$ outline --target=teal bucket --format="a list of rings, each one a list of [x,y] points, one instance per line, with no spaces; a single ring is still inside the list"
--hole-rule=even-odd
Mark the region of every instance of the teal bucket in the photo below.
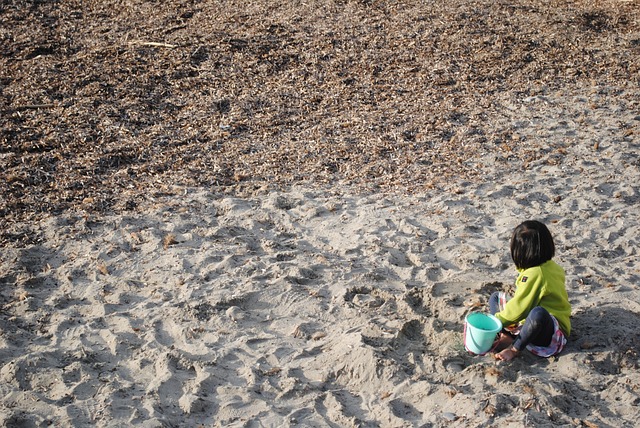
[[[490,351],[495,341],[497,335],[502,329],[502,322],[493,315],[477,312],[466,315],[465,322],[464,343],[466,350],[474,354],[483,355]]]

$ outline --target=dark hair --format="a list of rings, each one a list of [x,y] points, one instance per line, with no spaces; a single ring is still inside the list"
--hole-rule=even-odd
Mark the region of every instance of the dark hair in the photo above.
[[[534,220],[530,220],[522,223],[515,228],[510,243],[511,257],[517,268],[524,269],[540,265],[553,258],[555,254],[555,247],[553,239],[549,230],[543,223]]]

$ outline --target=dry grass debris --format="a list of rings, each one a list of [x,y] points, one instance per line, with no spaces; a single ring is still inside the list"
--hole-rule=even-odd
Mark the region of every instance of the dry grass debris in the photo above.
[[[0,5],[0,193],[3,199],[0,214],[3,224],[70,209],[97,211],[134,209],[142,200],[173,185],[204,186],[234,192],[305,181],[323,185],[347,183],[358,188],[412,191],[482,178],[487,158],[506,168],[536,159],[545,148],[544,141],[524,140],[503,116],[516,101],[581,86],[607,91],[638,87],[640,72],[640,8],[637,1],[454,1],[426,2],[323,0],[304,2],[205,2],[181,0],[162,2],[35,2],[20,0]],[[17,238],[5,230],[2,241]]]

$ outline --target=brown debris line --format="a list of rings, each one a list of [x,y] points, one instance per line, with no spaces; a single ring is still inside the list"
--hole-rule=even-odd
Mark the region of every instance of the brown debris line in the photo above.
[[[611,85],[638,84],[640,44],[640,9],[636,0],[584,1],[517,0],[513,2],[452,0],[438,1],[311,0],[306,2],[168,0],[163,2],[128,1],[15,1],[0,5],[0,185],[3,201],[0,212],[3,224],[69,209],[102,210],[133,207],[158,185],[214,186],[223,190],[289,184],[304,180],[317,184],[348,183],[356,187],[419,190],[455,180],[469,180],[483,173],[476,160],[487,153],[509,152],[506,158],[526,160],[536,155],[535,141],[524,145],[510,140],[511,129],[500,129],[498,96],[529,96],[582,84]]]

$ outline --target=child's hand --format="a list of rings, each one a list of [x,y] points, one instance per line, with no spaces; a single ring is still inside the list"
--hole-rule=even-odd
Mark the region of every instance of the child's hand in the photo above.
[[[513,324],[511,325],[503,327],[510,332],[513,333],[514,333],[518,332],[520,328],[520,325],[518,324]]]

